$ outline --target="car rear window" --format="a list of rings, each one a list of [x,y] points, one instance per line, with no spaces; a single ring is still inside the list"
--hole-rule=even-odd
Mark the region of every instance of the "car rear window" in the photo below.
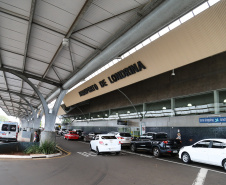
[[[127,137],[131,137],[131,134],[129,133],[120,133],[120,136]]]
[[[156,134],[156,139],[167,139],[167,134]]]
[[[8,125],[7,124],[3,124],[2,127],[2,131],[8,131]]]
[[[16,125],[10,125],[9,131],[15,132],[16,130]]]
[[[100,138],[105,139],[118,139],[114,136],[103,136]]]

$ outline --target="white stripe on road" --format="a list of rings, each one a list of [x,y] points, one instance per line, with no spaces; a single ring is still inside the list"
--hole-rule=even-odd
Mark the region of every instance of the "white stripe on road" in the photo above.
[[[138,155],[150,158],[152,158],[163,161],[176,164],[195,168],[201,168],[198,166],[196,166],[188,164],[177,162],[172,161],[159,158],[155,158],[151,156],[148,156],[140,154],[127,151],[123,150],[122,149],[123,152],[128,153],[135,155]],[[210,171],[222,174],[225,174],[225,172],[223,172],[211,169],[207,169]],[[91,143],[87,143],[80,141],[78,141],[85,144],[89,144]]]
[[[124,151],[122,152],[127,153],[140,156],[150,158],[154,158],[152,156],[140,154],[127,151],[123,150],[120,151]]]
[[[209,169],[201,168],[197,176],[192,185],[203,185],[205,181],[208,170]]]

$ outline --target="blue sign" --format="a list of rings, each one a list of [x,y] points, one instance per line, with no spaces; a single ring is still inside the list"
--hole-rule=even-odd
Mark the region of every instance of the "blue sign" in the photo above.
[[[226,117],[209,117],[207,118],[199,118],[199,123],[226,123]]]

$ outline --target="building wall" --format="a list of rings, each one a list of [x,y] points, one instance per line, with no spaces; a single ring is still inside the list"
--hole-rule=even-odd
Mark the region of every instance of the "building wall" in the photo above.
[[[172,71],[170,71],[128,86],[120,89],[131,100],[134,105],[140,104],[148,102],[153,102],[171,98],[176,97],[194,94],[213,90],[226,88],[226,52],[210,57],[202,60],[182,67],[175,70],[175,76],[171,75]],[[117,90],[94,98],[93,98],[88,101],[86,105],[80,106],[80,108],[84,114],[91,112],[95,112],[118,108],[123,107],[131,106],[130,102]],[[71,116],[82,113],[79,109],[75,109],[67,114]]]

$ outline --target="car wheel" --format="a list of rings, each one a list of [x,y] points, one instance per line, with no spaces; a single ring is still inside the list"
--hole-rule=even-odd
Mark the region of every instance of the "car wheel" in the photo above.
[[[224,160],[223,160],[222,164],[225,171],[226,171],[226,159]]]
[[[189,154],[186,152],[182,154],[182,161],[185,163],[190,163],[191,161]]]
[[[135,144],[132,144],[130,147],[130,148],[132,152],[136,152],[137,151],[136,148]]]
[[[90,151],[93,151],[91,145],[90,146]]]
[[[101,155],[100,154],[98,147],[97,146],[96,151],[97,155]]]
[[[153,149],[153,153],[154,157],[158,158],[158,156],[159,158],[161,154],[159,149],[160,148],[156,147]]]
[[[119,155],[120,153],[121,152],[116,152],[116,155]]]

